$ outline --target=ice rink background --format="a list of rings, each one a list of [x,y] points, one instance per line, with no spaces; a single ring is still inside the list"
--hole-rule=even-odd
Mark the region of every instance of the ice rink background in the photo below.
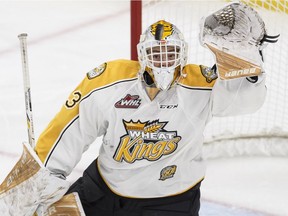
[[[21,143],[27,139],[22,73],[18,35],[23,32],[28,33],[28,50],[29,66],[32,91],[33,114],[36,139],[60,108],[69,94],[83,78],[88,71],[106,61],[121,58],[130,58],[129,7],[129,1],[8,1],[0,1],[0,99],[0,137],[1,141],[0,150],[0,182],[4,179],[22,153]],[[202,201],[201,216],[219,215],[223,216],[242,215],[284,216],[288,214],[288,158],[250,157],[241,158],[224,158],[207,161],[207,174],[202,186]],[[97,140],[83,156],[81,161],[69,178],[70,182],[75,180],[86,166],[96,157],[101,140]]]

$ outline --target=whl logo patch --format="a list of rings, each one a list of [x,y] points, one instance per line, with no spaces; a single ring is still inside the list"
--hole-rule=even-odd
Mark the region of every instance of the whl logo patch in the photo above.
[[[115,107],[118,108],[126,108],[137,109],[141,104],[141,100],[138,95],[133,95],[127,94],[126,96],[117,102],[115,103]]]
[[[131,121],[133,120],[127,121],[123,120],[123,125],[127,133],[121,137],[119,144],[115,153],[113,157],[115,161],[120,162],[134,163],[137,160],[143,160],[154,161],[158,160],[163,156],[170,155],[177,149],[179,141],[181,140],[181,137],[177,135],[177,131],[167,131],[165,128],[168,122],[161,122],[158,120],[142,122],[139,119],[137,122]]]

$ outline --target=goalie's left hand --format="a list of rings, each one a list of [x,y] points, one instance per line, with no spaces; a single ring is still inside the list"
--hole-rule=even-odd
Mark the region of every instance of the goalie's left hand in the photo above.
[[[263,58],[262,51],[268,42],[271,43],[277,42],[278,36],[268,36],[266,32],[265,24],[257,12],[247,5],[242,3],[232,3],[204,18],[203,19],[201,25],[200,38],[200,42],[211,50],[215,54],[218,71],[218,75],[223,79],[228,79],[242,77],[259,75],[263,70]]]

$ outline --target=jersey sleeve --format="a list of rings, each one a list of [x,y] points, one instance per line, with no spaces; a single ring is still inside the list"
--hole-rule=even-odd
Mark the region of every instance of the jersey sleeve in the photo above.
[[[267,76],[263,73],[257,77],[246,77],[234,79],[227,80],[223,80],[218,77],[216,71],[216,66],[208,67],[200,65],[187,65],[184,69],[185,79],[180,81],[180,85],[188,87],[192,89],[207,90],[211,90],[211,94],[209,95],[210,117],[215,116],[232,116],[252,113],[258,110],[263,104],[265,100],[266,94],[265,77]]]
[[[265,77],[265,73],[263,73],[254,81],[250,79],[244,78],[240,78],[228,80],[224,80],[218,79],[213,87],[212,93],[211,108],[213,116],[227,116],[247,114],[252,113],[258,110],[263,104],[265,100],[266,94]]]
[[[96,103],[91,103],[87,97],[89,94],[89,89],[90,83],[88,78],[85,78],[76,89],[72,92],[59,112],[52,120],[39,137],[35,150],[41,160],[48,169],[52,172],[66,176],[70,174],[72,170],[81,159],[82,154],[95,139],[102,134],[101,128],[102,116],[98,108]]]
[[[107,100],[110,96],[104,91],[124,80],[137,79],[137,73],[140,67],[137,61],[123,60],[115,60],[101,65],[88,72],[86,77],[83,80],[70,95],[62,107],[60,111],[49,124],[39,137],[35,150],[40,159],[49,170],[57,174],[68,176],[80,160],[82,155],[88,148],[90,144],[94,142],[96,138],[103,135],[106,131],[108,123],[105,116],[109,115],[105,106],[109,107]]]

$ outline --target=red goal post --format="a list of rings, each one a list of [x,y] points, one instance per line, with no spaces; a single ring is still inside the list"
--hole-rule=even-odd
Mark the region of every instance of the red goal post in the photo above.
[[[217,157],[243,155],[288,156],[288,66],[287,62],[288,56],[288,1],[280,0],[241,0],[257,10],[264,21],[269,35],[275,35],[280,34],[279,41],[275,44],[270,44],[264,50],[265,70],[267,77],[266,81],[268,92],[264,106],[254,114],[241,116],[220,118],[215,118],[208,125],[205,131],[205,150],[207,157]],[[199,23],[202,17],[211,13],[231,2],[227,0],[205,0],[201,1],[189,0],[182,1],[172,0],[146,0],[141,2],[141,10],[136,13],[141,14],[141,18],[138,23],[133,24],[144,28],[139,32],[131,30],[131,42],[139,41],[140,32],[144,30],[152,23],[160,19],[164,19],[175,24],[183,33],[185,38],[189,45],[188,54],[188,62],[210,66],[214,64],[214,58],[210,51],[201,46],[199,42]],[[136,54],[136,46],[135,44],[130,46]],[[137,60],[136,55],[132,59]],[[139,5],[141,1],[137,1]]]
[[[139,38],[142,32],[142,1],[140,0],[134,1],[136,0],[131,0],[130,3],[130,13],[131,17],[130,21],[131,31],[131,60],[138,60],[136,47],[139,41]]]

